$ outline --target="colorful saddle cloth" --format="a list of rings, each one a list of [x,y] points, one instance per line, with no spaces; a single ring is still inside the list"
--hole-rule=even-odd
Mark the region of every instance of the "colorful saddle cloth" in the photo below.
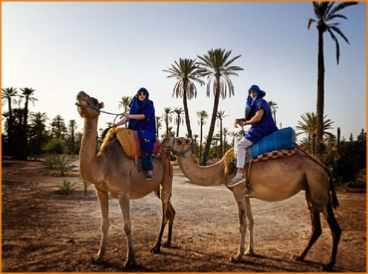
[[[246,157],[245,164],[251,161],[254,162],[273,159],[290,156],[296,152],[297,145],[296,142],[296,136],[295,132],[291,127],[287,127],[276,131],[273,133],[264,137],[261,141],[247,148],[246,153]]]
[[[142,157],[142,152],[140,149],[140,141],[137,133],[133,130],[127,128],[121,127],[116,128],[112,128],[109,130],[104,138],[103,144],[101,146],[101,150],[105,144],[115,135],[122,147],[126,156],[133,159]],[[156,139],[151,157],[155,157],[159,155],[164,153],[162,148],[158,139]]]

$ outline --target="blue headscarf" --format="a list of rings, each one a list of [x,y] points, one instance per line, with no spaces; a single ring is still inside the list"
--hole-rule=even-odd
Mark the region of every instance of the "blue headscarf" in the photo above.
[[[248,90],[248,95],[245,110],[245,117],[247,121],[253,117],[247,117],[250,116],[251,110],[256,100],[263,98],[266,94],[266,92],[260,89],[258,85],[252,85]],[[257,92],[257,93],[254,99],[250,96],[250,94],[252,90],[256,90]]]
[[[131,103],[130,108],[129,114],[141,114],[142,112],[146,107],[149,103],[149,94],[147,90],[143,87],[141,87],[133,98]],[[147,95],[144,101],[140,101],[138,98],[138,94],[141,92],[143,92]],[[139,120],[131,119],[129,121],[132,128],[135,128],[136,124],[140,123],[139,122]]]

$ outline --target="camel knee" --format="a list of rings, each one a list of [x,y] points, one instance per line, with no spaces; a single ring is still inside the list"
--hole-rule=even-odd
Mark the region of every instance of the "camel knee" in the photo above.
[[[103,234],[107,234],[109,229],[109,222],[108,221],[106,222],[102,222],[101,224],[101,228],[100,226],[101,231]]]
[[[124,231],[126,235],[126,236],[130,236],[131,232],[131,228],[130,224],[128,225],[129,224],[124,224]]]

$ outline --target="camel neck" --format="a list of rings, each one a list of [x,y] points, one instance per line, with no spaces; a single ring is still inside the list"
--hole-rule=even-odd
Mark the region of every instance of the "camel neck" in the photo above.
[[[204,186],[217,186],[223,184],[224,165],[222,160],[212,165],[208,166],[199,166],[198,161],[191,151],[189,151],[183,156],[181,155],[177,156],[177,160],[180,167],[186,177],[193,183],[197,185]]]
[[[91,178],[87,179],[86,178],[90,176],[94,172],[91,172],[93,162],[94,162],[96,157],[97,133],[97,118],[93,119],[85,119],[84,124],[84,128],[79,156],[79,163],[80,167],[79,167],[82,177],[91,183],[93,183]]]

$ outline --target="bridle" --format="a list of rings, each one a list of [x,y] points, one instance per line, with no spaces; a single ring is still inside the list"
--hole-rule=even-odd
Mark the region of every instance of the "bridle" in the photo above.
[[[179,155],[183,157],[184,158],[185,158],[185,154],[191,150],[190,146],[187,150],[180,152],[179,152],[175,150],[174,149],[175,141],[176,143],[176,139],[177,138],[173,137],[173,141],[171,147],[168,151],[164,151],[167,153],[170,153],[171,152],[179,156]]]

